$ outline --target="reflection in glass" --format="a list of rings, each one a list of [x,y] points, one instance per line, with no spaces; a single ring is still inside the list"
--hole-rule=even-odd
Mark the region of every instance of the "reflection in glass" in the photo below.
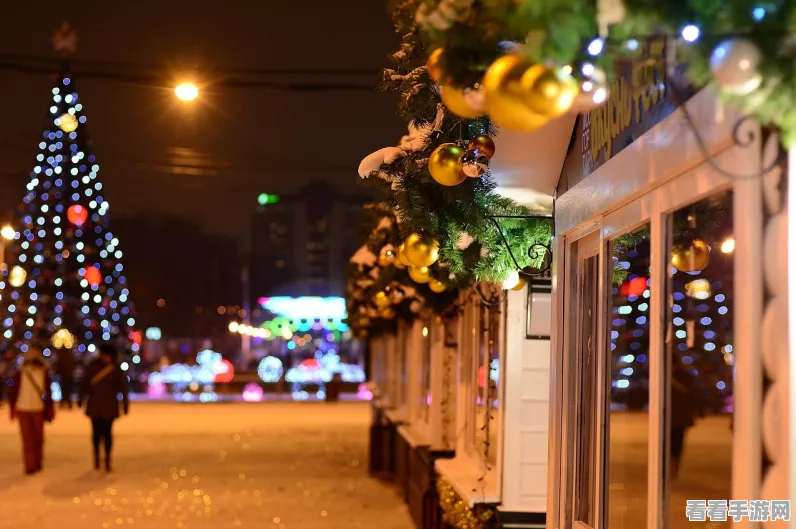
[[[606,413],[607,527],[614,529],[634,529],[647,526],[647,489],[649,436],[650,290],[650,253],[649,224],[635,231],[618,237],[611,242],[609,249],[613,264],[613,283],[609,300],[608,340],[610,356],[608,370],[609,409]]]
[[[476,433],[476,450],[479,455],[486,454],[487,461],[494,464],[497,456],[498,435],[500,430],[500,415],[498,411],[499,400],[498,393],[500,350],[499,334],[500,324],[500,311],[481,305],[477,325],[476,369],[474,375],[477,392],[475,415]]]
[[[598,280],[599,266],[598,255],[585,260],[581,266],[579,286],[579,297],[581,305],[579,313],[579,333],[576,340],[578,353],[576,357],[575,396],[575,430],[577,434],[575,476],[575,520],[582,522],[590,527],[594,527],[596,492],[596,441],[597,397],[596,392],[598,372],[597,366],[599,357],[597,331],[598,319]]]
[[[733,288],[733,262],[734,244],[731,207],[732,192],[725,192],[674,212],[671,217],[671,259],[665,341],[668,398],[666,467],[668,471],[668,527],[675,529],[694,527],[685,514],[686,500],[695,498],[721,500],[730,498],[732,437],[732,405],[734,382],[734,355],[732,342]],[[729,523],[713,521],[712,528],[729,527]]]
[[[421,390],[418,399],[419,418],[421,422],[430,423],[431,387],[431,335],[430,322],[425,322],[422,331],[422,354],[421,377]]]

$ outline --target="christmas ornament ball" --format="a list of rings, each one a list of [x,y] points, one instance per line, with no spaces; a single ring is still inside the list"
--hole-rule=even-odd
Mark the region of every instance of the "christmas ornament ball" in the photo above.
[[[427,62],[427,70],[430,78],[436,83],[440,83],[444,75],[444,72],[441,65],[442,61],[442,57],[444,52],[443,48],[437,48],[431,53]]]
[[[67,217],[69,221],[73,224],[77,226],[81,226],[87,221],[88,217],[88,212],[86,208],[78,204],[72,204],[67,210]]]
[[[524,289],[527,283],[526,279],[523,277],[521,275],[518,282],[511,290],[519,291]]]
[[[409,274],[412,279],[416,282],[422,284],[430,282],[431,276],[430,271],[428,267],[424,266],[409,266]]]
[[[468,177],[477,178],[483,175],[489,169],[489,158],[481,151],[477,149],[469,150],[462,156],[461,161],[462,170]]]
[[[433,278],[429,282],[429,287],[433,292],[437,293],[441,293],[445,291],[448,287],[443,282]]]
[[[379,309],[383,309],[389,307],[391,303],[389,296],[385,292],[381,291],[374,295],[373,300],[374,305]]]
[[[480,90],[469,88],[462,89],[451,86],[440,86],[440,96],[444,105],[454,114],[462,118],[469,119],[473,119],[484,115],[483,96]]]
[[[65,113],[58,118],[58,122],[57,124],[62,131],[69,133],[74,132],[78,127],[78,120],[73,114]]]
[[[721,42],[713,51],[709,61],[709,65],[716,83],[727,92],[740,95],[746,95],[757,89],[762,81],[762,77],[759,71],[759,65],[762,58],[760,50],[753,42],[742,38],[733,38]]]
[[[394,318],[396,314],[394,309],[390,307],[385,308],[379,311],[379,315],[382,319],[386,319],[389,320]]]
[[[513,289],[519,284],[520,278],[518,270],[511,270],[509,274],[506,279],[502,283],[502,288],[505,290]]]
[[[90,266],[85,268],[84,277],[90,285],[95,286],[102,282],[102,275],[100,271],[96,266]]]
[[[412,264],[408,259],[406,252],[406,248],[404,243],[399,246],[397,254],[398,260],[404,267],[408,266],[412,266]]]
[[[430,266],[436,262],[439,256],[439,242],[431,237],[422,235],[418,233],[412,233],[404,242],[406,256],[410,263],[415,266],[422,267]]]
[[[378,262],[380,266],[385,267],[391,265],[395,260],[396,255],[394,250],[390,247],[386,247],[381,250],[378,258]]]
[[[522,86],[522,76],[532,65],[518,54],[509,54],[499,58],[488,69],[483,79],[483,84],[487,109],[490,116],[497,125],[516,132],[525,132],[537,129],[545,125],[550,119],[531,110],[526,101],[526,94]]]
[[[437,147],[431,155],[428,161],[428,169],[433,179],[442,185],[449,186],[454,186],[463,182],[467,177],[462,170],[460,162],[465,151],[460,147],[453,143],[446,143]]]
[[[578,84],[572,76],[560,69],[538,64],[526,70],[521,79],[522,86],[526,93],[526,102],[529,108],[538,114],[552,118],[562,115],[570,110],[579,92]]]
[[[467,149],[470,150],[479,150],[490,159],[495,155],[495,145],[493,139],[486,135],[480,135],[470,139]]]
[[[680,272],[694,272],[703,270],[708,266],[710,259],[710,248],[705,242],[699,239],[694,239],[690,246],[682,248],[672,252],[671,261],[673,267]]]

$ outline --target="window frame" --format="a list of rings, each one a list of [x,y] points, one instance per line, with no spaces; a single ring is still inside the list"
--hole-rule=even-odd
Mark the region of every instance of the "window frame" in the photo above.
[[[663,411],[666,397],[664,348],[666,307],[665,295],[668,276],[667,238],[670,234],[669,222],[671,213],[728,188],[733,190],[736,251],[735,276],[736,304],[750,310],[734,310],[735,347],[737,364],[736,401],[745,401],[734,411],[733,468],[732,497],[756,497],[759,493],[762,449],[759,437],[762,394],[762,370],[759,347],[755,347],[754,329],[759,329],[762,312],[762,276],[760,269],[762,214],[761,185],[759,179],[732,180],[701,159],[689,166],[683,167],[626,200],[600,198],[605,210],[567,232],[559,233],[557,239],[564,243],[556,255],[561,259],[556,275],[564,281],[556,288],[554,353],[556,370],[552,394],[555,401],[553,415],[562,414],[559,419],[551,418],[551,446],[559,446],[551,451],[550,471],[552,528],[589,527],[573,520],[572,499],[575,436],[573,417],[570,409],[574,395],[571,378],[572,350],[573,308],[579,306],[580,300],[573,277],[580,262],[573,251],[578,241],[599,232],[601,281],[610,281],[610,268],[605,264],[609,241],[648,222],[651,236],[650,363],[647,519],[646,529],[663,529],[668,511],[663,452],[666,415]],[[605,529],[606,487],[605,416],[608,403],[605,381],[607,339],[599,339],[602,373],[599,377],[601,419],[596,422],[598,443],[597,499],[594,529]],[[714,163],[740,174],[754,174],[760,167],[759,134],[751,146],[736,146],[726,143],[712,154]],[[598,177],[585,182],[604,189],[616,189],[634,178],[627,168],[611,174],[603,167]],[[608,303],[605,286],[601,286],[599,328],[605,334]],[[582,213],[566,208],[565,220],[577,219]],[[655,157],[673,154],[662,152]],[[614,163],[604,167],[618,168]]]

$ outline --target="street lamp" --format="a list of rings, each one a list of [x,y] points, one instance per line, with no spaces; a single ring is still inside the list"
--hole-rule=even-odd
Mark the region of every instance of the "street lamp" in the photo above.
[[[1,230],[0,228],[0,234],[4,239],[8,240],[12,240],[16,238],[16,232],[13,227],[9,225],[5,225]]]
[[[182,101],[186,101],[186,102],[195,100],[199,96],[199,91],[198,87],[194,84],[190,82],[185,82],[178,85],[175,89],[175,93],[176,97]]]

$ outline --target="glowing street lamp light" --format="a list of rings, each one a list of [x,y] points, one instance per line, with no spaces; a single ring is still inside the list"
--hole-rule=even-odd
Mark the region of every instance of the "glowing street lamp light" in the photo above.
[[[185,82],[178,85],[175,89],[175,93],[176,97],[182,101],[192,101],[196,99],[199,95],[199,91],[198,87],[194,84],[189,82]]]
[[[9,225],[5,225],[0,231],[0,235],[7,240],[12,240],[16,238],[16,231]]]
[[[723,253],[728,254],[733,252],[735,248],[735,241],[733,238],[729,238],[721,244],[721,248],[720,248]]]

